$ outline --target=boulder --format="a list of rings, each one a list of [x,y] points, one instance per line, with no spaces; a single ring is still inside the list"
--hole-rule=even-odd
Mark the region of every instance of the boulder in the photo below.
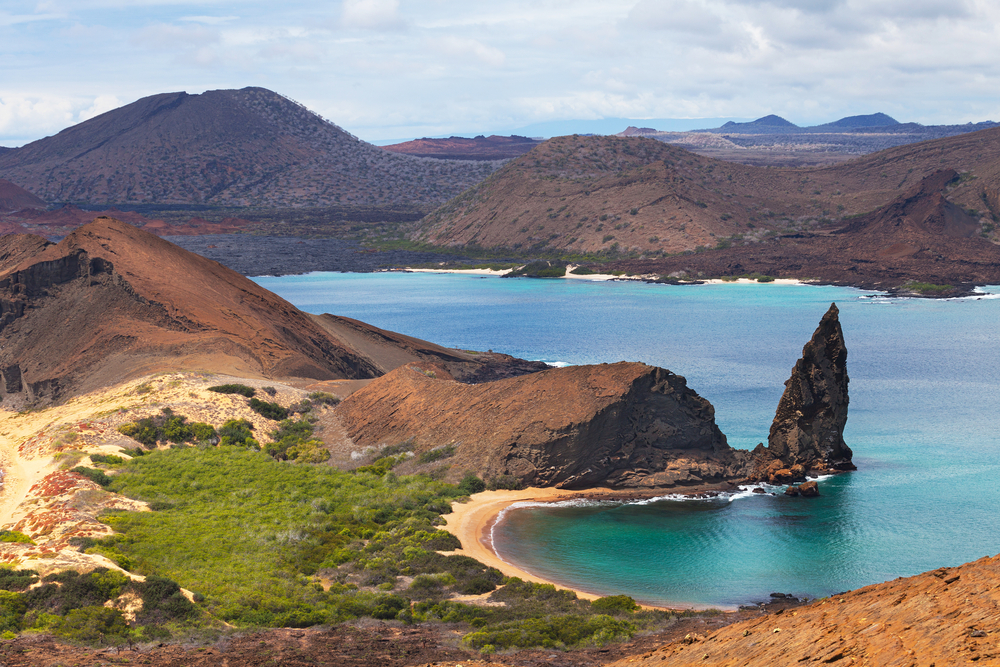
[[[799,494],[803,497],[819,497],[818,483],[814,481],[807,481],[798,487]]]

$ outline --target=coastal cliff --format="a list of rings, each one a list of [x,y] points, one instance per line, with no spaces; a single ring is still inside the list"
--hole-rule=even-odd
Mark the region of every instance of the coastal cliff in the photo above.
[[[485,478],[512,476],[528,485],[579,488],[604,485],[626,488],[643,488],[718,483],[727,477],[735,455],[715,423],[713,406],[687,386],[685,379],[667,370],[638,363],[621,363],[557,368],[515,378],[475,385],[458,384],[440,366],[408,365],[374,381],[345,400],[336,411],[356,445],[378,447],[410,441],[417,454],[444,445],[455,445],[454,469],[472,469]]]
[[[665,369],[629,362],[560,368],[473,386],[459,383],[442,364],[406,364],[347,397],[336,412],[341,423],[356,447],[381,449],[405,443],[418,455],[443,446],[453,447],[452,476],[471,469],[485,479],[510,477],[525,485],[568,488],[608,487],[631,490],[720,487],[740,482],[767,481],[781,483],[803,479],[807,471],[852,470],[851,451],[842,439],[848,411],[846,352],[836,306],[832,304],[796,364],[772,425],[768,448],[761,445],[752,452],[732,449],[716,424],[712,405],[688,386],[684,378]]]

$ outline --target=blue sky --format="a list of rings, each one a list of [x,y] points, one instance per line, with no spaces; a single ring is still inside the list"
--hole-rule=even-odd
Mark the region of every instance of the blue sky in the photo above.
[[[362,138],[372,141],[456,133],[505,132],[534,123],[563,119],[757,117],[773,112],[800,124],[822,123],[848,115],[882,111],[902,120],[934,124],[1000,120],[1000,4],[992,0],[571,0],[490,0],[346,0],[330,2],[219,0],[193,3],[183,0],[5,0],[0,7],[0,146],[21,145],[152,93],[263,86],[296,100]]]

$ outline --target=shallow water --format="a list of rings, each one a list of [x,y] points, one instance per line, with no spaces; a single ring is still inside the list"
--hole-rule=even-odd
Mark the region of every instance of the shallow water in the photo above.
[[[454,347],[501,351],[527,358],[575,364],[635,360],[663,366],[687,377],[690,386],[714,403],[720,427],[735,447],[750,448],[764,439],[790,370],[830,302],[837,301],[848,350],[851,404],[846,436],[860,471],[821,481],[818,500],[760,496],[704,501],[666,501],[636,505],[581,505],[508,511],[494,532],[500,556],[544,577],[598,593],[627,593],[645,602],[729,605],[764,599],[772,590],[816,597],[999,552],[997,468],[1000,464],[1000,298],[950,300],[872,299],[869,292],[833,287],[769,285],[673,286],[417,274],[323,274],[256,280],[309,312],[332,312]]]

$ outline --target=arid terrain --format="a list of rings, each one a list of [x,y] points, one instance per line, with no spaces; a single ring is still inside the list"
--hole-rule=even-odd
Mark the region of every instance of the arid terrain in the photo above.
[[[437,139],[423,138],[397,144],[385,145],[382,149],[397,153],[430,158],[468,160],[503,160],[517,157],[531,150],[540,140],[515,135],[504,137],[493,135],[486,137],[481,135],[474,138],[452,137],[445,139]]]
[[[166,93],[144,98],[24,146],[0,153],[0,175],[50,203],[125,204],[210,204],[220,206],[305,207],[344,205],[411,205],[443,202],[490,174],[497,166],[489,162],[445,161],[398,155],[366,143],[294,102],[261,87],[236,90],[216,90],[197,95]]]

